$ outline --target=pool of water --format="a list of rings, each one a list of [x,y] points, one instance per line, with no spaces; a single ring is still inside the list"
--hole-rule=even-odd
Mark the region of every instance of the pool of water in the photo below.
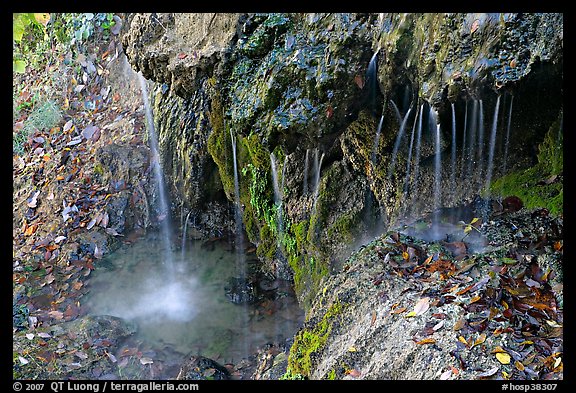
[[[213,242],[207,247],[196,241],[187,243],[184,252],[177,250],[173,251],[172,270],[163,260],[165,256],[160,239],[150,235],[131,245],[126,245],[106,258],[98,262],[96,270],[92,273],[85,302],[89,314],[117,316],[133,322],[138,326],[137,338],[157,348],[168,349],[183,355],[191,353],[208,357],[223,363],[236,363],[252,354],[267,343],[283,343],[294,335],[303,322],[304,314],[297,303],[290,283],[283,281],[267,282],[267,286],[277,288],[254,304],[240,305],[231,303],[225,296],[225,288],[230,278],[236,276],[236,254],[226,241]],[[254,264],[255,258],[247,255],[246,265]]]

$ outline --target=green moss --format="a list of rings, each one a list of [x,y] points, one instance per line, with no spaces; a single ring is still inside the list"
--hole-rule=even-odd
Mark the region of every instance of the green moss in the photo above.
[[[332,369],[328,374],[326,379],[331,380],[335,380],[336,378],[336,370],[334,369]]]
[[[357,225],[359,221],[359,215],[354,212],[350,212],[341,216],[329,227],[327,232],[329,237],[339,239],[339,241],[348,243],[354,240],[353,230]]]
[[[342,313],[346,306],[338,301],[330,306],[320,321],[313,326],[304,328],[297,333],[288,358],[288,366],[286,375],[302,375],[309,378],[312,368],[312,355],[324,347],[332,330],[334,324]]]
[[[495,181],[491,186],[492,195],[497,195],[504,197],[515,195],[520,198],[526,209],[547,208],[551,214],[557,216],[563,214],[563,182],[552,181],[548,185],[545,181],[563,172],[563,134],[560,128],[561,122],[560,117],[550,128],[539,148],[538,163],[534,166],[528,169],[511,173]]]
[[[219,97],[213,97],[211,108],[209,115],[212,131],[208,138],[207,145],[207,149],[217,166],[221,182],[224,190],[229,200],[234,200],[234,173],[233,168],[231,139],[229,133],[224,124],[224,112]]]

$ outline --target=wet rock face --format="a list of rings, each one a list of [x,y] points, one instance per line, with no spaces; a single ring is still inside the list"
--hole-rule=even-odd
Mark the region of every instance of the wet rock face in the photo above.
[[[247,278],[237,277],[232,277],[229,281],[225,288],[225,295],[227,299],[231,302],[235,304],[254,303],[257,299],[257,290],[256,286],[254,282]]]
[[[235,198],[231,131],[237,142],[240,199],[247,239],[255,245],[264,270],[275,271],[287,279],[291,271],[301,300],[306,306],[316,297],[321,279],[338,267],[351,251],[349,245],[380,225],[397,224],[404,215],[426,213],[434,208],[437,146],[430,113],[436,112],[439,125],[441,205],[452,207],[471,199],[485,187],[485,174],[472,176],[470,170],[459,171],[455,187],[452,183],[452,107],[454,103],[457,129],[455,157],[458,168],[487,168],[487,162],[479,163],[463,144],[469,139],[473,108],[482,105],[484,156],[488,157],[488,144],[496,103],[500,102],[492,180],[535,164],[538,146],[562,107],[563,15],[557,14],[139,14],[127,19],[124,47],[131,65],[157,84],[154,99],[164,163],[173,199],[183,218],[190,210],[197,223],[205,223],[202,232],[215,234],[219,224],[213,217],[225,216],[227,203]],[[283,226],[278,226],[272,184],[270,152],[275,154],[285,184]],[[417,161],[409,138],[418,123],[417,112],[424,117],[418,159],[405,186],[409,160]],[[326,155],[320,166],[317,198],[310,190],[313,177],[312,150]],[[402,140],[396,140],[403,117],[407,122]],[[384,116],[378,140],[375,135],[384,106]],[[397,146],[393,175],[387,173]],[[232,229],[232,208],[224,229]],[[505,140],[506,122],[511,122],[509,138]],[[511,153],[504,158],[505,143]]]
[[[176,378],[178,380],[228,380],[230,376],[228,369],[211,359],[201,356],[191,356],[182,366]]]

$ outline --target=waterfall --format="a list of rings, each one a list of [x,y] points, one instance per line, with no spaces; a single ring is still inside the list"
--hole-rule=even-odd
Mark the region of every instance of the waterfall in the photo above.
[[[464,181],[469,183],[470,181],[469,176],[473,176],[472,167],[476,160],[475,155],[475,149],[474,151],[476,141],[478,124],[478,101],[474,100],[472,108],[472,115],[470,121],[471,126],[470,127],[469,143],[468,152],[468,162],[466,168],[465,177]]]
[[[187,228],[189,217],[192,212],[192,210],[191,209],[188,213],[184,222],[183,228],[183,232],[181,246],[181,261],[185,261],[185,253],[187,237]]]
[[[401,124],[402,120],[402,116],[395,102],[391,99],[390,101],[394,110],[396,116],[399,124]]]
[[[390,182],[393,172],[395,165],[396,158],[398,151],[404,132],[407,121],[412,109],[413,108],[409,108],[404,117],[400,126],[393,150],[391,161],[388,170],[387,178]]]
[[[438,222],[437,214],[440,207],[441,201],[441,194],[440,196],[441,188],[441,146],[440,129],[440,125],[437,121],[437,115],[431,105],[430,110],[429,122],[432,128],[435,129],[435,146],[434,169],[434,203],[433,208],[436,217],[434,221]]]
[[[423,112],[424,104],[421,104],[420,107],[418,119],[418,125],[416,139],[414,167],[414,172],[412,184],[414,185],[414,189],[412,193],[413,197],[416,198],[418,194],[419,183],[418,182],[420,164],[421,142],[422,130],[422,126]]]
[[[164,250],[164,263],[166,267],[169,281],[172,282],[174,278],[174,267],[173,256],[171,250],[171,225],[170,212],[161,163],[158,145],[158,141],[154,126],[154,122],[145,79],[139,72],[138,77],[143,98],[150,146],[152,154],[152,160],[153,170],[159,197],[159,205],[160,214],[158,219],[161,223],[161,232]]]
[[[309,162],[309,149],[306,149],[305,160],[304,168],[303,181],[303,195],[304,195],[308,194],[308,190]]]
[[[277,167],[276,159],[275,155],[271,151],[270,155],[272,178],[273,182],[274,196],[274,200],[277,211],[277,245],[280,249],[283,224],[282,222],[283,218],[282,216],[283,202],[283,186],[280,186],[279,183]],[[284,174],[281,175],[283,176],[282,183],[284,180]]]
[[[478,143],[476,169],[476,174],[477,180],[481,185],[481,181],[483,172],[483,166],[484,134],[484,121],[483,100],[480,99],[479,102],[478,127]],[[480,192],[482,186],[480,186]]]
[[[505,145],[503,163],[503,174],[506,174],[509,145],[510,130],[511,124],[513,101],[514,96],[512,95],[510,99],[509,113],[508,115],[507,128],[505,140]]]
[[[383,124],[384,117],[384,113],[383,113],[378,124],[375,137],[374,142],[371,158],[372,163],[374,169],[376,166],[376,159],[379,143],[381,133],[381,129]]]
[[[416,128],[416,124],[419,117],[419,113],[417,112],[414,118],[413,128],[412,129],[409,148],[408,156],[407,161],[406,174],[403,193],[404,193],[404,198],[406,198],[409,189],[410,175],[411,171],[412,155],[413,149],[414,139]]]
[[[320,173],[321,169],[322,161],[324,157],[324,153],[323,152],[318,160],[319,152],[318,148],[315,150],[314,171],[314,183],[313,206],[313,213],[315,213],[317,200],[319,192],[320,180]]]
[[[242,228],[242,212],[239,191],[239,182],[237,164],[237,150],[236,137],[231,129],[230,132],[233,157],[234,183],[235,191],[235,208],[236,240],[235,244],[237,257],[237,267],[238,273],[241,277],[245,276],[244,247],[243,249],[244,242]]]
[[[467,138],[468,116],[468,101],[466,101],[465,110],[463,133],[461,153],[460,176],[460,181],[462,182],[466,180],[465,171],[466,163],[465,165],[466,159],[466,148]]]
[[[495,107],[493,122],[491,132],[489,143],[489,153],[487,167],[487,171],[485,187],[486,191],[489,193],[490,184],[492,179],[493,166],[495,145],[496,143],[496,137],[497,129],[498,117],[500,102],[500,95],[499,95],[496,102]]]
[[[455,107],[454,103],[451,103],[452,123],[452,130],[451,153],[451,173],[450,178],[451,194],[454,195],[456,190],[456,131],[456,122]]]
[[[371,107],[375,113],[376,97],[376,93],[379,89],[377,77],[377,59],[380,48],[378,48],[371,58],[368,65],[366,73],[366,85],[368,85],[369,91],[369,98]]]

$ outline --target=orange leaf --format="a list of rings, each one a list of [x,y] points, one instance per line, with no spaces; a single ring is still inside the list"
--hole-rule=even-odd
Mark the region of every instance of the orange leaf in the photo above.
[[[33,224],[33,225],[27,227],[24,233],[24,235],[29,236],[35,233],[37,229],[38,225],[37,224]]]
[[[461,295],[467,292],[474,287],[475,284],[473,284],[469,286],[457,292],[456,291],[456,295]]]
[[[450,366],[451,370],[453,374],[457,375],[459,374],[459,370],[456,368],[452,366]]]
[[[350,369],[345,371],[345,374],[349,375],[355,378],[356,378],[360,377],[361,373],[361,372],[355,369]]]
[[[456,331],[457,331],[463,328],[465,323],[465,320],[462,316],[455,324],[453,330]]]
[[[364,86],[364,81],[361,75],[356,75],[354,79],[355,82],[360,89],[362,89]]]
[[[469,347],[469,345],[467,341],[463,336],[459,336],[458,338],[458,342],[459,341],[465,345],[467,347]]]
[[[432,259],[433,256],[431,255],[424,261],[424,265],[425,265],[429,264]]]
[[[400,307],[396,309],[392,311],[391,310],[391,314],[399,314],[404,312],[405,310],[406,312],[406,307]]]
[[[79,281],[77,281],[73,284],[73,288],[76,290],[78,290],[83,286],[83,282]]]
[[[515,361],[515,365],[516,367],[519,371],[523,371],[525,368],[525,367],[521,362],[517,361]]]
[[[470,305],[472,303],[474,303],[480,300],[481,298],[481,297],[477,295],[478,296],[474,296],[470,301]]]
[[[436,340],[433,338],[430,337],[416,342],[416,344],[420,345],[427,344],[432,344],[436,343]]]

